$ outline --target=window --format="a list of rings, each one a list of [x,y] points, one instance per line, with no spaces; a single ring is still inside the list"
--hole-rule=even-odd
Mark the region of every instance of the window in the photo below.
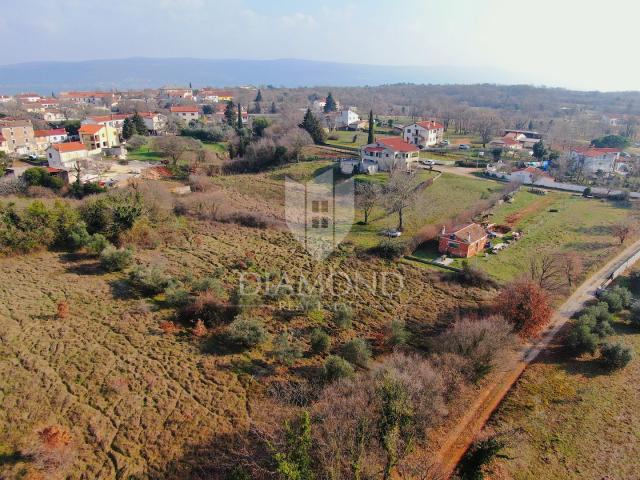
[[[312,213],[328,212],[328,200],[324,200],[320,201],[318,200],[313,200],[312,203]]]

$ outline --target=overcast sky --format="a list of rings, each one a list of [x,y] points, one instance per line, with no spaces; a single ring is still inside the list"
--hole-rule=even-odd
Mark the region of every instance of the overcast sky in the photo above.
[[[635,0],[379,0],[62,0],[0,0],[0,64],[47,60],[81,60],[138,56],[260,59],[291,58],[390,65],[492,66],[525,75],[533,83],[584,89],[617,90],[640,90],[640,67],[638,22],[640,18],[640,2]]]

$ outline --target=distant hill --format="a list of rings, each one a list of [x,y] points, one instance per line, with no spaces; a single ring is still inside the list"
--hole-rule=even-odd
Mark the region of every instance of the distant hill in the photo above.
[[[394,83],[455,84],[494,83],[503,84],[532,83],[507,71],[494,68],[433,66],[427,67],[366,65],[290,59],[268,60],[247,60],[229,59],[223,60],[184,58],[128,58],[123,59],[70,62],[34,62],[0,66],[0,93],[10,94],[19,92],[30,91],[46,94],[51,92],[75,89],[124,89],[154,87],[171,84],[202,86],[270,85],[287,87],[310,86],[371,86]]]

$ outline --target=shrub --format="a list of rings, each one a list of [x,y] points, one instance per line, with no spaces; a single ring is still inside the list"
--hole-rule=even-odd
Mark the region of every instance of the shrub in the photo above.
[[[475,381],[479,380],[494,368],[497,361],[506,350],[517,344],[512,325],[502,317],[494,316],[477,320],[464,318],[455,322],[455,324],[437,337],[434,342],[434,346],[437,352],[459,355],[467,360],[469,371],[465,372],[468,377]]]
[[[123,270],[131,264],[133,259],[133,252],[130,248],[119,249],[113,246],[105,247],[100,254],[100,262],[102,267],[106,270],[111,272]]]
[[[587,324],[581,323],[577,323],[573,327],[567,338],[567,345],[575,355],[581,355],[587,353],[593,354],[597,351],[599,339],[597,335],[593,333]]]
[[[510,284],[501,291],[496,300],[495,307],[496,312],[513,324],[515,331],[519,333],[523,338],[534,337],[549,323],[553,312],[547,295],[543,289],[533,282],[525,280],[520,280]]]
[[[352,377],[354,374],[354,368],[348,361],[338,356],[331,355],[326,360],[323,367],[323,374],[326,381],[331,382],[341,379]]]
[[[330,350],[331,344],[331,338],[327,333],[320,329],[316,328],[311,332],[310,341],[311,347],[311,351],[316,354],[324,353]]]
[[[111,246],[110,242],[101,234],[95,234],[91,235],[85,246],[87,253],[93,256],[99,256],[107,247]]]
[[[386,238],[381,241],[378,245],[369,250],[370,252],[382,258],[390,260],[394,260],[400,258],[405,254],[407,247],[406,243],[402,241],[398,240],[390,239]]]
[[[73,465],[76,454],[73,439],[69,431],[63,427],[53,425],[45,428],[37,432],[37,440],[34,445],[29,448],[25,449],[25,453],[29,456],[34,465],[40,472],[44,472],[43,478],[55,478],[62,477],[64,472]]]
[[[300,309],[305,313],[309,313],[315,310],[319,310],[321,307],[320,298],[316,295],[301,295],[299,301]]]
[[[64,184],[63,180],[60,177],[52,176],[45,168],[39,167],[28,168],[23,174],[22,177],[28,186],[39,186],[49,188],[58,191]]]
[[[484,466],[490,463],[500,452],[505,447],[504,443],[494,438],[491,438],[474,443],[462,459],[457,469],[458,474],[461,480],[483,480],[485,477],[483,470]]]
[[[621,311],[624,307],[625,300],[615,288],[614,289],[606,290],[600,295],[600,299],[605,302],[608,306],[609,311],[613,312],[617,312]]]
[[[233,344],[239,347],[250,348],[258,345],[262,343],[266,340],[266,333],[261,321],[254,319],[247,318],[242,316],[237,316],[228,327],[226,332],[228,340]]]
[[[460,272],[455,272],[454,277],[461,284],[474,287],[495,287],[496,283],[487,273],[480,269],[471,265],[466,259],[463,263],[462,268]]]
[[[285,331],[275,338],[273,350],[271,351],[271,355],[280,363],[287,365],[291,365],[298,359],[302,357],[302,352],[298,345],[297,345],[290,340],[289,336]]]
[[[640,301],[637,301],[633,303],[631,307],[631,311],[630,320],[633,325],[637,327],[640,327]]]
[[[340,352],[340,356],[353,364],[364,368],[367,366],[371,358],[371,350],[368,344],[364,339],[356,338],[349,341],[343,345]]]
[[[170,335],[176,334],[180,331],[179,327],[172,321],[161,321],[159,324],[159,328],[166,334],[172,334]]]
[[[583,310],[583,316],[588,316],[592,317],[597,322],[607,322],[611,323],[614,319],[612,314],[609,311],[609,307],[606,302],[602,301],[597,304],[588,307]]]
[[[190,303],[191,297],[189,291],[182,287],[170,286],[165,291],[165,300],[166,304],[172,307],[176,308],[180,308],[184,307]]]
[[[160,267],[154,265],[152,266],[140,266],[133,269],[129,274],[129,281],[130,285],[141,293],[151,295],[155,295],[164,291],[168,288],[173,285],[173,278],[164,272]]]
[[[63,300],[58,302],[57,307],[57,311],[56,315],[58,319],[63,319],[67,317],[69,313],[69,303]]]
[[[406,325],[405,321],[401,319],[392,320],[389,327],[388,339],[388,343],[392,346],[398,346],[406,344],[410,337],[410,333],[406,329]]]
[[[204,277],[193,282],[192,287],[193,291],[198,292],[210,291],[220,296],[224,293],[223,287],[218,279],[211,277]]]
[[[633,356],[632,349],[622,344],[617,343],[617,344],[606,343],[600,346],[600,350],[605,367],[611,370],[614,370],[623,368],[632,360]]]
[[[198,319],[202,319],[206,323],[210,325],[215,325],[224,321],[229,320],[235,310],[228,302],[223,301],[217,293],[209,290],[197,293],[193,301],[181,309],[181,315],[186,318],[194,321]]]
[[[207,335],[208,331],[204,323],[201,319],[198,319],[192,331],[193,335],[198,338],[203,337]]]
[[[334,315],[333,320],[335,324],[338,328],[345,329],[351,328],[352,324],[353,316],[353,312],[351,308],[346,304],[342,303],[337,303],[334,308]]]
[[[311,323],[316,324],[323,324],[325,320],[325,315],[323,310],[317,309],[308,313],[308,318]]]

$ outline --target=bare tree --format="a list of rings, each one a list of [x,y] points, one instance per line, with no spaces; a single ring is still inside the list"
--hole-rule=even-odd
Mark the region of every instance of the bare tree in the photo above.
[[[390,174],[389,179],[384,188],[385,202],[389,213],[398,213],[398,230],[402,231],[404,226],[404,210],[412,204],[416,191],[415,183],[412,177],[406,173],[398,169],[393,169]]]
[[[499,122],[497,118],[492,115],[488,113],[483,113],[476,117],[474,124],[475,130],[479,133],[484,149],[487,143],[489,143],[495,134],[499,127]]]
[[[633,227],[631,223],[624,221],[613,225],[612,230],[613,235],[619,239],[621,245],[625,243],[626,239],[633,233]]]
[[[186,137],[181,137],[167,136],[165,137],[156,137],[153,141],[153,149],[159,152],[163,155],[171,159],[173,166],[175,166],[184,153],[188,151],[196,151],[202,148],[200,142],[194,139]]]
[[[287,148],[294,159],[298,162],[300,161],[300,156],[304,148],[314,143],[310,135],[305,131],[296,127],[288,131],[283,137],[279,143]]]
[[[551,293],[556,292],[564,287],[564,279],[562,270],[557,255],[542,253],[531,257],[530,261],[529,274],[531,281],[541,288]]]
[[[355,192],[356,196],[355,198],[357,206],[363,210],[364,218],[364,223],[368,224],[370,215],[374,207],[379,203],[381,196],[381,190],[378,184],[371,182],[360,182],[356,184]]]
[[[583,264],[581,256],[575,252],[571,251],[572,252],[560,253],[555,256],[558,260],[560,268],[569,287],[572,288],[583,271]]]

